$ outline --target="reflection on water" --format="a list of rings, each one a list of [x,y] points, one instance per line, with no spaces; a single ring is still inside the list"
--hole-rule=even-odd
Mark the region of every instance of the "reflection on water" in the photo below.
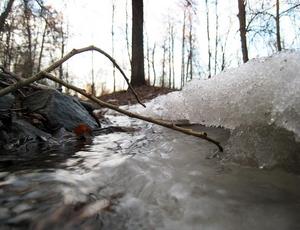
[[[221,164],[217,159],[206,159],[215,153],[215,146],[201,140],[120,116],[110,118],[120,125],[130,125],[143,128],[135,133],[117,133],[94,137],[92,143],[82,143],[75,146],[61,146],[58,150],[45,153],[34,154],[29,158],[25,156],[1,156],[0,165],[0,229],[218,229],[300,229],[300,179],[298,175],[289,174],[279,170],[268,171]],[[228,132],[215,128],[206,132],[224,143],[228,137]]]

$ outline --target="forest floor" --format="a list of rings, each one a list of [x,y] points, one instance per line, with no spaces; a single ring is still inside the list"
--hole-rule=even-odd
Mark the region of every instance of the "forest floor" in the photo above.
[[[110,103],[116,105],[120,105],[135,104],[138,102],[137,101],[134,96],[134,95],[129,88],[128,90],[125,90],[100,96],[99,99]],[[145,102],[150,100],[160,95],[167,94],[176,90],[162,87],[144,86],[139,86],[141,87],[136,87],[134,88],[139,97],[142,102]]]

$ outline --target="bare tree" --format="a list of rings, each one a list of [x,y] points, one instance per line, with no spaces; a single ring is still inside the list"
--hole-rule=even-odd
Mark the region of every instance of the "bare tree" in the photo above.
[[[126,0],[125,13],[126,14],[125,17],[126,17],[125,20],[125,35],[127,50],[128,57],[130,65],[131,65],[131,56],[130,51],[131,49],[129,41],[129,22],[128,7],[128,0]]]
[[[216,75],[217,71],[218,54],[218,50],[219,36],[219,24],[218,7],[218,0],[215,0],[215,45],[214,62],[214,75]]]
[[[23,0],[24,8],[24,21],[25,31],[27,42],[27,51],[25,54],[25,60],[24,64],[23,75],[29,77],[27,76],[32,76],[33,72],[34,62],[34,57],[33,52],[34,52],[32,43],[33,43],[32,39],[32,35],[31,22],[32,14],[31,10],[29,6],[29,0]]]
[[[165,67],[166,69],[166,54],[167,52],[166,39],[164,39],[162,47],[163,53],[162,62],[162,66],[161,81],[161,86],[164,87],[165,87],[165,82],[166,72]]]
[[[115,9],[116,5],[115,4],[115,0],[112,0],[112,22],[111,29],[112,49],[112,56],[114,59],[114,25],[115,13]],[[116,92],[116,81],[115,70],[115,66],[113,63],[113,92]]]
[[[275,2],[269,1],[261,1],[253,5],[247,9],[249,17],[248,23],[246,27],[246,31],[253,42],[256,36],[260,36],[264,41],[267,40],[267,36],[270,39],[268,43],[272,46],[275,46],[277,51],[281,51],[283,43],[284,38],[282,37],[281,30],[280,22],[282,17],[287,16],[289,17],[291,21],[293,20],[297,21],[298,16],[295,16],[300,14],[296,11],[300,6],[299,0],[291,1],[283,1],[275,0]],[[284,11],[280,11],[282,5],[285,9]],[[275,36],[275,39],[272,37]],[[273,13],[275,10],[275,14]],[[299,24],[299,22],[295,24]]]
[[[174,24],[174,20],[169,16],[168,15],[167,27],[167,31],[168,49],[168,74],[169,78],[168,83],[169,83],[168,87],[171,88],[175,86],[175,70],[174,55],[175,49],[174,51],[175,40],[174,42],[175,37]],[[172,84],[173,81],[173,86]]]
[[[277,47],[278,51],[281,51],[282,50],[281,43],[280,28],[280,16],[279,12],[280,12],[279,0],[276,0],[276,14],[275,18],[276,24],[276,39]]]
[[[172,88],[175,89],[175,58],[174,60],[175,52],[175,35],[174,26],[172,26],[171,33],[171,49],[172,57],[171,55],[172,62],[171,60],[172,64],[172,68],[173,82]]]
[[[209,15],[209,11],[208,0],[205,0],[206,7],[206,11],[207,27],[207,33],[208,49],[208,78],[212,77],[211,76],[211,58],[212,54],[211,56],[210,40],[210,30]]]
[[[62,19],[53,8],[44,6],[42,1],[36,0],[23,0],[15,2],[14,6],[5,21],[5,31],[0,33],[0,56],[1,60],[7,69],[15,68],[11,71],[21,74],[26,77],[41,69],[44,54],[46,51],[50,60],[53,56],[53,53],[58,53],[58,49],[61,50],[60,43],[58,38],[60,33],[58,28]]]
[[[131,85],[134,86],[138,86],[145,85],[146,83],[145,79],[144,66],[144,58],[143,37],[143,0],[132,0],[132,54],[131,75]]]
[[[156,77],[155,62],[155,57],[156,43],[154,43],[152,51],[152,60],[151,64],[152,62],[153,77],[153,86],[155,86],[156,81]]]
[[[150,72],[151,68],[150,59],[150,51],[149,42],[149,38],[146,32],[147,43],[146,41],[146,52],[147,68],[147,84],[150,85],[150,76],[151,76]]]
[[[1,13],[0,18],[0,32],[3,32],[5,27],[5,22],[12,8],[14,1],[15,0],[9,0],[3,12]]]
[[[243,61],[244,63],[248,61],[249,60],[248,55],[247,41],[246,34],[247,33],[246,28],[246,15],[245,4],[246,6],[245,0],[238,0],[238,7],[239,11],[238,14],[240,29],[241,46],[243,58]]]
[[[182,34],[182,38],[181,61],[181,84],[180,88],[183,88],[185,81],[185,46],[186,26],[186,12],[187,10],[185,6],[184,5],[183,13],[183,17]]]

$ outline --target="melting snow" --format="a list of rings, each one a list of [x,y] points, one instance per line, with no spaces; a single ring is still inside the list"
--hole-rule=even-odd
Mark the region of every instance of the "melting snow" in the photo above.
[[[248,159],[250,158],[255,161],[260,166],[271,166],[284,163],[289,162],[291,158],[299,160],[300,124],[300,52],[287,51],[275,55],[271,57],[255,59],[237,68],[226,71],[207,80],[194,80],[187,84],[182,91],[173,93],[159,97],[148,104],[146,109],[145,114],[172,120],[183,119],[187,119],[193,122],[204,124],[208,126],[218,126],[231,129],[232,135],[227,146],[228,152],[236,158]]]

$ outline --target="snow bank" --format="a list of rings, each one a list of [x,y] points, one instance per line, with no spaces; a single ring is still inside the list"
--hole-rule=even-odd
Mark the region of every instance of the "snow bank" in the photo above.
[[[268,58],[255,59],[237,68],[222,73],[208,80],[192,80],[181,92],[176,92],[157,98],[148,104],[145,114],[149,114],[167,119],[187,119],[193,122],[204,124],[210,126],[218,126],[230,129],[232,134],[226,149],[233,159],[244,161],[252,161],[258,164],[258,166],[271,166],[295,162],[295,158],[299,159],[300,145],[300,64],[300,52],[293,52],[289,51],[280,53]]]

